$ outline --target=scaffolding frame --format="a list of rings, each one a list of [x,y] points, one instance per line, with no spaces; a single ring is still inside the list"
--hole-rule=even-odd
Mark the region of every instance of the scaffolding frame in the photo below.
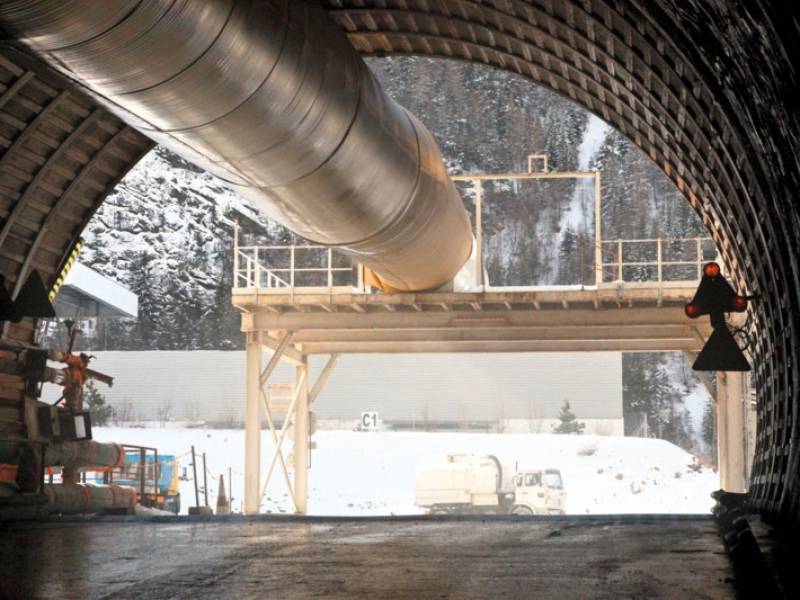
[[[527,173],[473,174],[454,176],[453,181],[472,181],[476,194],[475,218],[481,291],[462,292],[446,291],[388,294],[365,288],[362,269],[358,268],[356,285],[334,285],[333,252],[327,248],[327,265],[320,267],[328,285],[298,288],[292,269],[287,276],[261,273],[258,247],[247,247],[254,255],[241,254],[238,226],[235,231],[233,304],[241,311],[241,326],[247,337],[245,435],[245,513],[255,514],[261,511],[262,500],[277,468],[280,472],[296,513],[305,514],[308,508],[308,475],[313,429],[312,407],[342,354],[385,353],[588,351],[681,351],[689,354],[700,351],[711,332],[710,324],[687,320],[682,308],[694,296],[696,281],[663,281],[662,241],[636,240],[657,243],[657,281],[603,283],[603,269],[610,265],[622,276],[625,262],[621,248],[614,264],[603,262],[600,217],[600,176],[598,172],[548,172],[546,156],[530,155]],[[483,180],[527,180],[593,178],[595,202],[595,285],[506,288],[487,288],[482,278],[482,222]],[[295,367],[295,379],[288,402],[278,406],[264,389],[279,362],[287,361]],[[327,363],[313,386],[309,381],[309,356],[329,355]],[[273,446],[265,472],[261,472],[261,438],[264,420]],[[703,239],[691,239],[699,251],[694,261],[675,261],[699,269]],[[284,454],[283,445],[290,436],[293,443],[291,461]],[[275,414],[286,411],[280,428],[276,426]],[[266,367],[262,366],[263,352],[272,352]],[[542,172],[532,170],[536,160],[543,164]],[[293,249],[289,266],[296,267]]]

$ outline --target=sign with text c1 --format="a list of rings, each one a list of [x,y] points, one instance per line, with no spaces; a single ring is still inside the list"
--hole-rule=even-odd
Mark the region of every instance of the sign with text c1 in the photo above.
[[[360,426],[361,430],[377,430],[379,421],[378,417],[378,413],[375,411],[367,411],[361,413]]]

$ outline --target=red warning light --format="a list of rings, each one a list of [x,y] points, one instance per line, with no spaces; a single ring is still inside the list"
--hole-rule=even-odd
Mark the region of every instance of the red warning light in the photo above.
[[[714,278],[720,275],[720,266],[715,262],[710,262],[705,265],[703,270],[705,275],[711,278]]]
[[[736,295],[732,300],[732,309],[737,312],[743,312],[747,309],[748,305],[748,301],[745,297],[740,295]]]
[[[692,303],[690,303],[685,305],[685,313],[688,317],[693,319],[699,317],[701,313],[701,310],[699,305]]]

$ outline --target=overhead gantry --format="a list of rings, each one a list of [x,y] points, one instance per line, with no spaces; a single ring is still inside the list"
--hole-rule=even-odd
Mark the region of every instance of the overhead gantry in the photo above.
[[[261,510],[261,499],[278,465],[299,513],[306,513],[313,406],[340,355],[373,353],[390,354],[404,353],[519,352],[680,351],[692,357],[701,350],[711,332],[710,325],[687,321],[683,307],[694,296],[696,281],[672,285],[641,282],[628,287],[618,282],[579,289],[530,289],[388,294],[341,285],[325,290],[315,287],[238,287],[233,290],[233,304],[242,311],[242,329],[247,337],[246,388],[245,511],[253,515]],[[739,374],[718,374],[715,388],[708,388],[716,402],[721,486],[728,491],[746,490],[745,423],[747,393]],[[270,388],[269,378],[280,359],[296,366],[296,383],[287,390]],[[290,484],[283,456],[277,455],[291,425],[294,484]],[[260,443],[265,415],[273,446],[269,464],[262,469]],[[316,381],[309,381],[309,357],[328,354],[329,360]],[[275,427],[275,414],[281,414],[282,428]],[[264,356],[270,357],[265,367]]]
[[[306,513],[314,403],[341,355],[374,353],[393,354],[532,352],[638,352],[679,351],[691,358],[702,349],[711,332],[710,324],[687,319],[683,308],[694,296],[704,263],[716,256],[716,248],[702,237],[682,240],[605,240],[595,218],[594,277],[590,285],[494,287],[486,280],[482,249],[481,187],[485,181],[514,179],[593,178],[596,216],[602,212],[598,172],[557,173],[534,170],[530,163],[526,173],[474,174],[453,176],[454,180],[471,182],[475,187],[474,234],[478,244],[468,289],[451,286],[437,291],[387,294],[366,284],[361,265],[353,266],[329,248],[318,246],[240,246],[238,228],[235,235],[233,304],[242,311],[241,324],[247,337],[246,370],[245,512],[259,513],[266,489],[278,468],[298,513]],[[716,387],[707,386],[716,400],[721,488],[742,493],[746,488],[745,427],[745,381],[718,374]],[[269,385],[270,376],[281,359],[295,366],[295,385]],[[273,448],[266,468],[260,464],[262,428],[265,419]],[[309,357],[328,354],[328,361],[315,382],[309,381]],[[627,260],[629,244],[648,247],[632,262]],[[292,462],[286,460],[281,450],[291,431]],[[276,426],[276,415],[280,415],[281,427]]]

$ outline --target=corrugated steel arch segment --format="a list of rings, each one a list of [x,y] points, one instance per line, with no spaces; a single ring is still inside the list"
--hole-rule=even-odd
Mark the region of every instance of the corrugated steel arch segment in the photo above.
[[[55,278],[63,261],[92,215],[120,179],[154,145],[151,141],[69,86],[38,62],[8,46],[0,48],[0,220],[0,270],[11,293],[19,291],[18,282],[23,281],[32,269],[38,269],[47,284]],[[5,335],[29,341],[31,326],[22,324],[20,332],[18,326],[6,326]]]
[[[52,283],[88,221],[119,180],[153,145],[151,141],[67,85],[40,64],[8,46],[0,46],[0,273],[9,292],[15,295],[32,269],[38,270],[47,284]],[[0,374],[0,435],[23,435],[23,392],[19,378]],[[17,324],[3,323],[3,338],[29,343],[34,341],[35,325],[30,319]]]
[[[511,71],[571,98],[624,133],[665,171],[700,214],[734,272],[737,285],[759,296],[753,318],[758,340],[753,352],[759,411],[759,430],[751,493],[762,512],[798,523],[800,515],[800,302],[800,219],[793,199],[800,195],[800,121],[792,107],[799,84],[792,64],[798,64],[798,10],[783,2],[751,3],[740,0],[713,3],[682,0],[643,1],[459,0],[325,0],[324,4],[362,54],[379,56],[403,54],[426,55],[482,63]]]
[[[796,519],[800,512],[800,326],[800,218],[792,200],[800,193],[800,125],[789,94],[799,86],[793,64],[800,64],[796,10],[786,2],[751,3],[740,0],[713,3],[685,0],[580,0],[484,0],[323,0],[332,17],[345,30],[354,46],[365,55],[416,54],[479,62],[512,71],[573,99],[627,135],[665,171],[701,215],[741,286],[760,296],[753,318],[759,336],[753,352],[759,407],[758,447],[752,482],[752,495],[764,513]],[[53,177],[40,177],[42,191],[30,194],[31,210],[17,209],[19,223],[12,223],[0,253],[0,273],[14,282],[22,269],[39,268],[52,276],[90,216],[118,180],[150,147],[150,141],[105,113],[99,126],[89,127],[76,146],[50,167]],[[92,102],[70,90],[68,101],[71,111],[56,111],[46,126],[10,157],[0,176],[0,219],[6,219],[43,161],[65,141],[64,112],[70,114],[69,130],[91,114]],[[0,144],[7,149],[42,109],[36,102],[54,98],[63,89],[32,65],[20,66],[6,48],[0,56]],[[58,183],[71,174],[81,180],[58,205],[64,219],[47,218],[47,232],[41,234],[44,216],[58,194]],[[30,324],[8,329],[11,337],[30,338]],[[91,169],[78,170],[75,161],[87,163],[102,154]],[[42,88],[29,98],[21,91]]]

